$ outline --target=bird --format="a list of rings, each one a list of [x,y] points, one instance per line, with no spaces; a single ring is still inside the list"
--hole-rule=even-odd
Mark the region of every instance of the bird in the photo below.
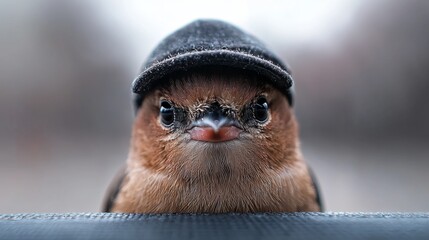
[[[244,68],[240,68],[233,64],[212,64],[193,65],[176,69],[170,62],[166,66],[174,70],[166,73],[147,85],[145,92],[136,98],[136,115],[133,123],[128,157],[126,164],[108,191],[103,208],[105,212],[151,213],[224,213],[237,212],[242,213],[273,212],[322,211],[320,196],[316,181],[301,152],[297,120],[291,102],[291,96],[273,83],[272,76]],[[223,25],[210,31],[225,31],[226,23],[214,21],[200,21],[184,28],[192,34],[196,32],[188,29]],[[143,79],[141,75],[134,84],[139,85]],[[164,55],[168,62],[171,55]],[[159,60],[151,64],[160,64]]]

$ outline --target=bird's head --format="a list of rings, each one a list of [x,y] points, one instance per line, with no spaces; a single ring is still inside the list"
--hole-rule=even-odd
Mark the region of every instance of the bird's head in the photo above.
[[[289,164],[293,164],[299,153],[298,149],[297,126],[292,110],[285,95],[275,88],[267,84],[257,74],[236,70],[206,69],[171,75],[163,85],[146,95],[135,119],[129,162],[136,168],[143,167],[157,174],[191,180],[206,179],[208,175],[217,178],[227,178],[234,177],[245,178],[266,170],[284,169]]]

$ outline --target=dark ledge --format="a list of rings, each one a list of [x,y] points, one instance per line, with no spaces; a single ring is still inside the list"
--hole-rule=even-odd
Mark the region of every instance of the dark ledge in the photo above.
[[[146,214],[77,213],[61,214],[0,214],[0,239],[130,239],[429,239],[429,213],[311,213],[253,214]]]

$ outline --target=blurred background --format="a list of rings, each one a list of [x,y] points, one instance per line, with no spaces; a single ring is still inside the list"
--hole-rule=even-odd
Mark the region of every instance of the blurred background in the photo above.
[[[214,1],[210,3],[194,0],[169,2],[133,0],[129,1],[110,0],[72,1],[45,0],[19,1],[0,0],[0,158],[0,213],[25,212],[68,212],[99,211],[105,190],[119,167],[125,162],[133,116],[130,93],[131,82],[137,76],[140,66],[156,44],[169,33],[197,18],[214,18],[226,20],[257,36],[291,66],[296,84],[296,111],[300,125],[304,155],[318,176],[327,210],[332,211],[429,211],[429,109],[427,105],[429,98],[429,0],[319,0]]]

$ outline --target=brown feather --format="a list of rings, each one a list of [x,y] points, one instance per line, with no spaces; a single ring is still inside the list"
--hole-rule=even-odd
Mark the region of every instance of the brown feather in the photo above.
[[[161,213],[182,212],[214,213],[235,212],[273,212],[296,211],[319,211],[314,187],[299,148],[298,132],[297,122],[285,96],[277,90],[261,82],[257,75],[236,71],[209,71],[173,76],[168,83],[147,96],[137,114],[133,127],[129,157],[127,161],[127,181],[122,187],[111,210],[117,212]],[[163,98],[194,113],[214,101],[231,109],[232,114],[239,114],[241,109],[259,95],[265,95],[270,105],[270,119],[263,127],[245,129],[238,140],[219,143],[207,143],[196,141],[191,141],[186,133],[180,132],[173,133],[161,125],[159,119],[159,101]]]
[[[104,198],[102,208],[101,206],[101,211],[104,212],[111,212],[116,200],[119,193],[126,178],[126,168],[122,167],[118,172],[108,187],[106,194]]]

